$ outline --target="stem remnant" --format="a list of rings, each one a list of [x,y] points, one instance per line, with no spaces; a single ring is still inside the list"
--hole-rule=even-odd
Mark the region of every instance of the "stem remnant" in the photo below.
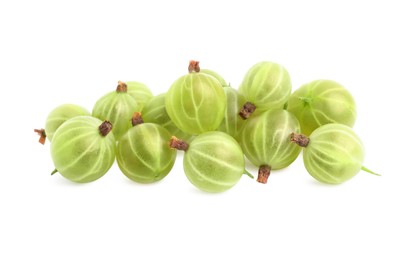
[[[35,132],[40,136],[39,140],[39,144],[40,143],[44,145],[46,140],[46,134],[44,129],[42,128],[40,129],[34,129],[34,133]]]
[[[171,148],[184,151],[187,151],[189,146],[187,142],[183,140],[176,138],[178,137],[173,136],[172,137],[169,144]]]
[[[254,112],[256,108],[256,107],[253,103],[249,102],[246,102],[241,109],[239,113],[240,117],[245,120],[249,118]]]
[[[306,135],[294,133],[291,133],[290,137],[290,141],[297,144],[298,145],[302,147],[307,147],[309,143],[310,140]]]
[[[196,72],[200,72],[199,61],[192,60],[189,62],[189,66],[188,69],[189,73]]]
[[[270,175],[271,167],[267,165],[261,165],[258,171],[258,176],[257,181],[260,183],[266,184],[269,176]]]
[[[131,120],[132,124],[132,126],[134,126],[144,123],[142,116],[140,112],[134,112],[133,116]]]
[[[107,120],[105,121],[99,126],[99,130],[100,134],[104,137],[105,136],[112,130],[112,124],[108,121]]]
[[[121,93],[126,93],[127,91],[127,84],[121,81],[118,81],[118,86],[117,84],[116,92]]]

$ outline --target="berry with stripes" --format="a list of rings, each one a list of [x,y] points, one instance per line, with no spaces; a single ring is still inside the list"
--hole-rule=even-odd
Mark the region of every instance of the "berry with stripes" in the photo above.
[[[176,80],[171,86],[166,94],[165,105],[166,103],[166,110],[170,118],[179,129],[188,134],[195,135],[214,130],[218,128],[224,117],[226,105],[226,96],[220,82],[212,76],[204,73],[200,73],[199,62],[195,61],[191,61],[189,65],[189,73]]]
[[[330,80],[315,80],[302,86],[292,94],[288,102],[287,110],[293,113],[298,119],[300,123],[302,133],[308,136],[317,128],[322,125],[330,123],[340,123],[348,126],[353,127],[356,119],[356,108],[354,98],[347,89],[337,82]]]
[[[128,87],[124,82],[119,81],[116,91],[111,92],[105,95],[98,100],[95,104],[93,108],[92,115],[102,120],[107,120],[113,123],[113,133],[116,139],[117,140],[126,133],[129,128],[131,128],[131,119],[133,114],[136,110],[137,106],[137,102],[132,96],[127,93]]]
[[[261,183],[267,183],[268,178],[271,170],[276,170],[284,168],[290,165],[299,155],[301,148],[291,143],[290,138],[291,133],[299,131],[300,127],[297,119],[292,114],[285,110],[281,109],[274,109],[258,113],[249,118],[245,123],[240,136],[240,143],[245,155],[253,164],[259,168],[257,181]]]
[[[304,147],[303,156],[304,165],[309,174],[317,180],[324,183],[333,184],[340,184],[352,178],[361,170],[378,175],[362,165],[364,160],[364,148],[362,142],[353,130],[349,127],[343,124],[331,123],[322,126],[318,128],[308,137],[302,134],[294,133],[291,136],[291,141],[297,144],[301,147]]]
[[[239,113],[243,120],[249,118],[256,110],[261,111],[270,109],[283,108],[290,96],[292,87],[290,76],[286,68],[279,64],[267,61],[259,62],[251,67],[245,75],[243,81],[239,87],[239,91],[245,98],[246,103],[242,107]]]
[[[130,179],[136,182],[143,183],[151,183],[159,181],[166,177],[171,170],[174,164],[176,156],[176,150],[170,148],[169,144],[171,135],[165,128],[157,124],[144,122],[140,119],[141,115],[140,113],[134,113],[132,120],[132,126],[118,142],[116,150],[116,157],[118,165],[123,174]]]
[[[184,171],[189,181],[196,187],[204,191],[216,193],[225,191],[230,189],[238,182],[245,171],[245,163],[243,151],[236,140],[228,134],[217,131],[210,131],[197,136],[188,145],[185,141],[172,137],[170,147],[185,151],[183,162]]]
[[[55,166],[53,173],[58,172],[64,177],[74,182],[84,183],[96,180],[103,176],[111,167],[115,159],[115,152],[116,143],[115,138],[112,132],[112,124],[108,121],[102,121],[91,116],[78,116],[70,119],[63,123],[56,131],[50,147],[51,156]]]

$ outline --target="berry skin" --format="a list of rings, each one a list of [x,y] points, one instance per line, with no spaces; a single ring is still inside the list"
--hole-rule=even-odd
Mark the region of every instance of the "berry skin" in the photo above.
[[[339,123],[344,124],[352,128],[356,119],[356,106],[353,96],[340,84],[331,80],[316,80],[302,86],[292,94],[288,102],[287,110],[294,114],[298,119],[300,123],[302,133],[308,136],[317,128],[322,125],[330,123]]]
[[[143,123],[132,127],[127,132],[118,142],[116,152],[116,157],[118,165],[123,174],[130,179],[136,182],[143,183],[152,183],[162,180],[171,170],[174,164],[176,156],[176,150],[169,147],[170,134],[166,129],[159,125],[152,123]]]
[[[223,88],[218,80],[211,76],[203,73],[199,73],[198,62],[191,61],[190,64],[189,74],[182,76],[173,83],[166,94],[165,104],[168,115],[177,127],[184,132],[191,135],[195,135],[210,131],[217,129],[223,120],[226,107],[226,97]]]
[[[95,104],[92,113],[93,116],[102,120],[107,120],[113,123],[113,133],[116,139],[117,140],[127,132],[127,130],[131,128],[131,118],[137,107],[137,103],[132,96],[127,93],[127,85],[124,83],[119,81],[116,91],[111,92],[105,95],[98,100]]]
[[[111,167],[115,159],[115,150],[116,144],[114,136],[111,131],[112,127],[110,122],[106,121],[102,121],[96,118],[89,116],[78,116],[70,119],[63,123],[57,130],[51,143],[50,153],[56,169],[63,177],[74,182],[84,183],[96,180],[103,176]]]
[[[318,128],[308,137],[304,135],[293,133],[291,139],[295,143],[304,148],[303,155],[304,166],[311,176],[321,182],[331,184],[340,184],[354,177],[361,169],[370,173],[379,175],[362,166],[365,154],[362,142],[351,128],[342,124],[331,123],[322,126]]]

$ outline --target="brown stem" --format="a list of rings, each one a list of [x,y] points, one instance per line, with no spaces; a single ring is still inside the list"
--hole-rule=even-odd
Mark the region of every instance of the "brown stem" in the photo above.
[[[183,140],[176,138],[178,137],[172,136],[171,140],[170,141],[170,148],[176,149],[178,150],[187,151],[189,146],[187,142]]]
[[[199,61],[191,60],[190,60],[188,69],[189,73],[196,72],[200,72]]]
[[[35,132],[40,136],[39,141],[39,143],[44,144],[45,144],[46,138],[46,134],[44,129],[42,128],[40,129],[34,129],[34,133]]]
[[[298,145],[302,147],[307,147],[309,143],[310,140],[306,135],[294,133],[291,133],[290,137],[290,141],[297,144]]]
[[[267,165],[261,165],[258,171],[258,176],[257,181],[260,183],[266,184],[269,176],[270,175],[271,167]]]
[[[256,107],[253,103],[249,102],[246,102],[243,106],[239,113],[240,117],[245,120],[249,118],[254,112],[256,108]]]
[[[126,93],[127,91],[127,84],[121,81],[118,81],[118,86],[117,84],[116,92],[121,93]]]
[[[134,112],[133,116],[131,120],[132,124],[132,126],[134,126],[144,123],[142,116],[140,112]]]
[[[112,124],[108,121],[107,120],[103,122],[99,127],[100,134],[104,137],[105,136],[112,130]]]

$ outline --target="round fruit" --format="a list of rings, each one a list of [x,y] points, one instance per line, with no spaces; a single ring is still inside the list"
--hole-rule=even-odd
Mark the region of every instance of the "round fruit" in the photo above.
[[[376,174],[362,166],[364,159],[364,148],[360,139],[350,127],[342,124],[331,123],[322,126],[313,131],[310,137],[300,134],[292,133],[291,140],[295,143],[304,148],[303,157],[305,167],[311,176],[320,182],[332,184],[340,184],[354,177],[361,169],[374,174]]]
[[[251,67],[245,76],[239,88],[239,92],[245,97],[245,101],[247,101],[240,112],[240,116],[244,119],[248,119],[255,109],[261,110],[274,109],[282,109],[289,98],[291,93],[291,80],[288,71],[282,66],[276,63],[264,61],[265,62],[260,62]]]
[[[111,167],[115,159],[115,139],[111,131],[112,127],[111,123],[107,121],[102,122],[101,120],[90,116],[78,116],[70,119],[63,123],[58,129],[52,139],[50,151],[56,170],[53,172],[58,172],[63,176],[71,181],[83,183],[93,181],[103,176]]]
[[[145,106],[142,111],[142,117],[145,123],[155,123],[160,125],[164,127],[170,134],[184,140],[190,141],[191,135],[185,133],[178,128],[172,121],[168,115],[165,108],[165,98],[166,94],[164,93],[153,97]]]
[[[59,127],[67,120],[76,116],[90,115],[90,112],[86,109],[78,105],[72,104],[64,104],[55,108],[48,114],[45,125],[45,129],[34,129],[40,136],[39,142],[43,144],[45,143],[45,136],[50,142],[53,138],[54,134]]]
[[[288,102],[287,110],[294,114],[298,119],[300,123],[302,133],[308,136],[317,128],[322,125],[330,123],[337,123],[344,124],[351,127],[354,125],[356,118],[356,109],[355,102],[351,94],[343,86],[336,82],[331,80],[316,80],[302,86],[292,94]]]
[[[240,136],[240,142],[245,155],[253,164],[259,168],[257,182],[266,183],[270,174],[270,169],[275,170],[284,168],[290,165],[299,155],[301,148],[296,146],[291,143],[290,138],[291,133],[299,131],[300,127],[298,121],[292,114],[285,110],[281,109],[275,109],[262,112],[252,116],[245,123]]]
[[[245,101],[244,97],[236,90],[231,87],[223,87],[225,92],[227,100],[227,104],[224,118],[222,122],[217,130],[227,133],[233,137],[238,141],[238,136],[243,126],[244,121],[239,115],[240,108],[244,105]]]
[[[190,73],[177,79],[171,86],[166,95],[166,110],[170,118],[179,129],[186,133],[193,135],[199,134],[217,129],[224,117],[226,105],[226,96],[220,82],[213,77],[203,73],[199,73],[199,69],[198,62],[191,61],[189,68]]]
[[[141,112],[143,108],[150,100],[153,96],[153,95],[151,91],[144,83],[133,81],[128,81],[126,82],[125,82],[128,88],[128,89],[127,93],[133,97],[137,103],[136,111],[137,111]]]
[[[93,116],[98,118],[102,120],[107,120],[113,123],[113,133],[117,141],[131,127],[131,118],[137,107],[137,103],[131,95],[127,94],[127,85],[124,83],[119,81],[116,91],[111,92],[105,95],[98,100],[95,104],[92,113]]]
[[[141,123],[130,128],[124,136],[118,142],[116,150],[116,158],[119,167],[125,176],[134,181],[141,183],[150,183],[158,181],[164,178],[171,170],[174,164],[176,156],[176,150],[170,148],[169,143],[171,136],[167,130],[161,126],[153,123]]]
[[[212,131],[201,134],[195,137],[189,145],[173,137],[171,141],[171,147],[185,151],[183,162],[184,171],[189,181],[195,186],[203,191],[212,192],[222,192],[227,190],[234,186],[240,179],[245,170],[245,162],[243,153],[241,148],[235,139],[226,133],[216,131]]]
[[[228,85],[222,76],[216,72],[212,70],[208,69],[200,69],[200,73],[202,73],[210,75],[217,79],[221,84],[223,87],[227,87]]]

